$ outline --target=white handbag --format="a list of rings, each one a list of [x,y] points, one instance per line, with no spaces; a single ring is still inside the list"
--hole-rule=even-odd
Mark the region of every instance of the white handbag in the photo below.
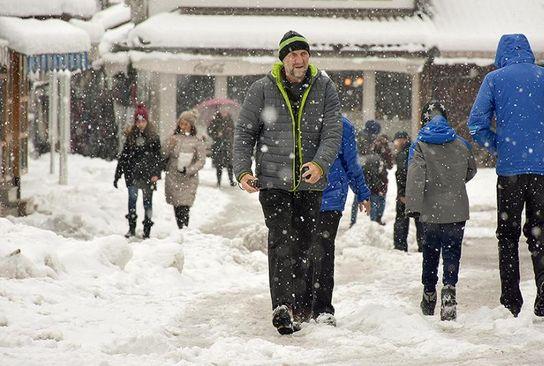
[[[180,153],[177,158],[177,168],[180,172],[181,171],[185,168],[187,168],[192,162],[194,155],[193,153]]]

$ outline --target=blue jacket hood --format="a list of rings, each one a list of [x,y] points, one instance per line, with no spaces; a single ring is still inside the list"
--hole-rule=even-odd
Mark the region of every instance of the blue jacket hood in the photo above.
[[[497,49],[495,61],[495,67],[500,68],[519,63],[535,63],[535,58],[529,43],[525,35],[521,34],[509,34],[501,36]]]
[[[457,137],[455,130],[450,126],[445,118],[441,115],[437,115],[429,122],[422,127],[418,134],[417,140],[432,144],[442,144],[454,141]]]

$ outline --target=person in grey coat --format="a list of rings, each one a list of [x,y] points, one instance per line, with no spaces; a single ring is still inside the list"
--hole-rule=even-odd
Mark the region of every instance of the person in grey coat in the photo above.
[[[273,324],[280,334],[288,334],[298,330],[298,322],[310,320],[312,305],[312,270],[308,255],[311,245],[317,243],[317,225],[323,191],[327,186],[327,176],[329,168],[336,158],[342,139],[342,128],[339,98],[334,84],[326,74],[309,63],[310,53],[309,43],[302,35],[289,30],[279,44],[279,57],[282,62],[276,63],[270,74],[252,84],[243,104],[235,130],[233,163],[236,176],[242,189],[250,193],[259,192],[259,198],[269,232],[268,241],[269,275],[273,314]],[[256,161],[255,174],[252,170],[252,158],[256,145]]]
[[[444,106],[438,102],[430,102],[424,107],[422,115],[422,127],[410,150],[406,190],[406,216],[419,217],[424,229],[422,282],[424,287],[421,308],[424,315],[433,315],[436,302],[436,287],[438,280],[438,268],[441,251],[443,262],[443,287],[441,293],[441,320],[456,320],[456,292],[455,287],[458,280],[462,241],[464,233],[465,222],[469,219],[469,205],[466,184],[476,173],[476,163],[469,143],[462,139],[448,123]]]
[[[164,153],[166,159],[165,190],[166,202],[174,206],[174,211],[178,228],[181,229],[189,225],[189,211],[195,200],[197,188],[199,183],[198,173],[204,166],[206,158],[206,150],[204,142],[196,135],[196,126],[195,128],[196,115],[194,111],[185,111],[180,116],[178,120],[178,124],[173,134],[169,140]]]

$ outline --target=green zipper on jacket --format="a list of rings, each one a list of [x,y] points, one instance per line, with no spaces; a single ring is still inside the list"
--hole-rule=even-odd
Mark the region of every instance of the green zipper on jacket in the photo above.
[[[309,65],[311,76],[310,84],[303,94],[300,106],[296,120],[295,118],[290,101],[281,79],[281,70],[283,66],[283,62],[278,62],[273,65],[272,74],[276,82],[278,88],[283,97],[288,109],[292,122],[292,126],[294,146],[293,152],[296,158],[296,151],[298,148],[299,163],[301,167],[303,163],[302,150],[302,141],[301,122],[304,108],[309,92],[318,73],[318,69],[313,65]],[[296,165],[293,158],[292,166],[293,182],[291,191],[295,191],[300,184],[300,179],[297,179],[298,175],[295,171]],[[297,136],[297,131],[298,133],[298,139]]]

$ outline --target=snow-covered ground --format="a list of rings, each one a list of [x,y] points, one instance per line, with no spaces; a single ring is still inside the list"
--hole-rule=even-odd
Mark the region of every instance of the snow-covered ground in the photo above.
[[[535,292],[526,245],[522,242],[522,288],[526,305],[517,320],[498,304],[499,290],[496,242],[494,238],[495,214],[495,175],[493,170],[482,170],[469,185],[472,219],[467,227],[458,292],[458,321],[449,323],[440,322],[438,316],[424,318],[419,312],[421,257],[415,247],[413,229],[410,234],[410,253],[401,253],[392,249],[392,230],[395,188],[392,174],[385,217],[386,226],[382,227],[361,216],[357,224],[348,231],[349,211],[345,212],[337,242],[335,303],[338,323],[337,328],[309,323],[292,336],[280,336],[272,326],[265,248],[266,233],[257,197],[228,186],[215,188],[215,175],[209,163],[201,174],[201,182],[188,229],[180,233],[176,228],[172,207],[165,203],[162,181],[154,197],[154,225],[151,239],[129,241],[122,236],[126,230],[126,189],[122,183],[117,191],[112,186],[114,163],[70,155],[70,185],[58,186],[57,177],[49,174],[48,155],[30,162],[30,172],[23,179],[23,196],[34,196],[38,211],[28,217],[0,219],[0,365],[207,365],[299,365],[303,364],[356,365],[400,364],[407,365],[539,365],[544,357],[544,322],[532,315]]]

